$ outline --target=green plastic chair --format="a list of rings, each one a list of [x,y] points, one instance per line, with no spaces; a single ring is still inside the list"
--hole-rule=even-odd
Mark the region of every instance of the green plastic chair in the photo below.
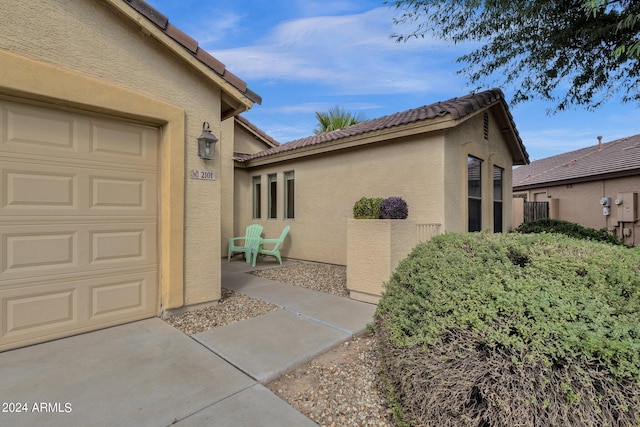
[[[255,267],[257,258],[260,254],[272,256],[276,257],[280,265],[282,265],[281,255],[279,250],[290,229],[288,224],[283,230],[279,238],[277,239],[260,239],[259,243],[256,249],[252,250],[252,266]],[[274,244],[273,248],[269,249],[265,249],[264,246],[265,244],[269,245]]]
[[[233,253],[238,252],[244,253],[245,259],[247,263],[251,262],[251,258],[254,251],[256,251],[261,240],[261,235],[263,230],[263,226],[259,224],[253,224],[246,227],[245,237],[235,237],[229,238],[228,261],[229,262]],[[243,244],[241,246],[234,243],[239,240],[243,240]]]

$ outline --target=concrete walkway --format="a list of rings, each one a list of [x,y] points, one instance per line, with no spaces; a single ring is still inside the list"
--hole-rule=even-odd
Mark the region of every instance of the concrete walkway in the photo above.
[[[311,426],[316,425],[261,385],[286,371],[326,351],[355,334],[362,332],[372,319],[375,306],[264,279],[245,273],[252,268],[242,261],[223,262],[222,286],[281,306],[278,311],[197,334],[190,338],[157,318],[146,320],[11,351],[0,353],[0,425],[23,426],[45,425],[50,426],[126,426]]]

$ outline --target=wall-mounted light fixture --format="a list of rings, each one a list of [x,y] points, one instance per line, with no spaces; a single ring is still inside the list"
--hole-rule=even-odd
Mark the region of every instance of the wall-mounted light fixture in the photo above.
[[[213,159],[215,151],[215,145],[217,141],[218,143],[218,138],[213,135],[210,130],[209,123],[207,122],[203,122],[203,129],[202,133],[198,139],[198,156],[202,159],[209,160]]]

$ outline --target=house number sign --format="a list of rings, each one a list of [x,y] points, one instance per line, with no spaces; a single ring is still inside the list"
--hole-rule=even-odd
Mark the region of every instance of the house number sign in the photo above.
[[[216,179],[216,175],[214,171],[191,169],[190,172],[190,179],[210,180],[215,181]]]

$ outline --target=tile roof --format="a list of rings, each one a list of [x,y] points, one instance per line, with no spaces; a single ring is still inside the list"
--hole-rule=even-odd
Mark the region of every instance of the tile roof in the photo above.
[[[634,174],[640,174],[640,134],[592,146],[566,153],[534,161],[527,165],[513,169],[513,190],[524,190],[528,188],[539,187],[545,185],[574,181],[585,181],[599,179],[611,174],[627,175]]]
[[[359,123],[349,127],[292,141],[251,155],[238,155],[235,160],[242,162],[303,148],[337,141],[350,137],[369,133],[420,121],[433,119],[449,115],[454,119],[460,119],[483,108],[499,102],[503,102],[509,123],[514,132],[517,143],[528,162],[528,155],[515,127],[513,119],[504,100],[504,95],[499,88],[431,104]]]
[[[256,93],[249,89],[244,81],[226,69],[225,65],[200,47],[197,41],[192,38],[170,23],[168,18],[156,9],[143,0],[121,0],[130,6],[153,23],[168,36],[177,42],[202,63],[222,77],[226,81],[254,103],[261,104],[262,98]]]

